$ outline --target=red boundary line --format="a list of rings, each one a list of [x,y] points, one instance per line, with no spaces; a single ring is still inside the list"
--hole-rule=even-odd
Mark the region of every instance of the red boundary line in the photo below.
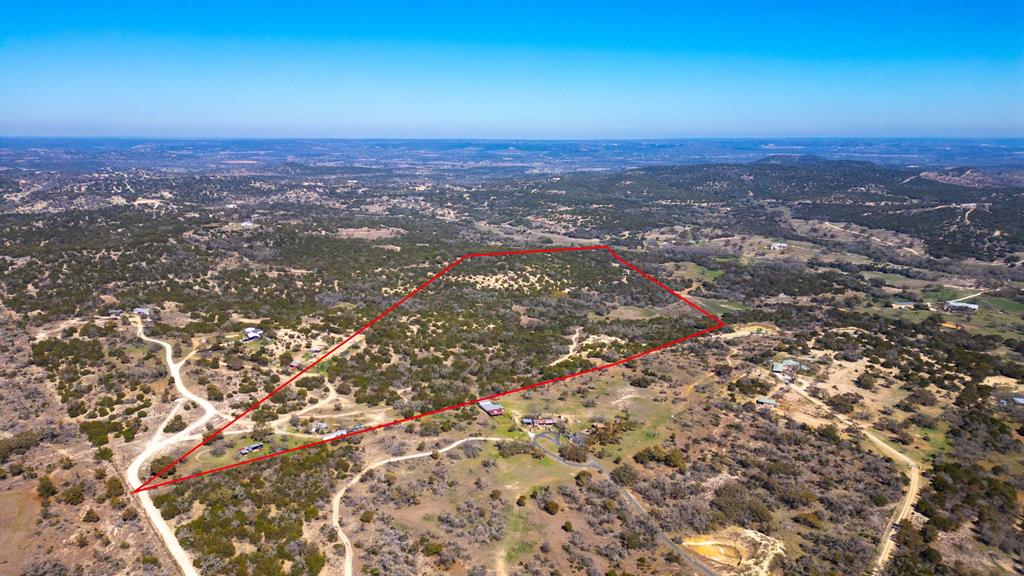
[[[589,245],[587,246],[473,253],[463,255],[407,294],[383,312],[326,352],[229,422],[208,436],[132,491],[132,494],[150,490],[316,446],[408,422],[443,412],[469,406],[481,401],[521,392],[564,380],[614,367],[724,327],[724,322],[687,298],[676,292],[623,258],[607,245]],[[240,419],[249,414],[265,402],[343,346],[385,317],[419,292],[469,258],[581,251],[606,250],[613,258],[715,322],[715,325],[616,361],[574,373],[557,377],[389,422],[369,427],[327,440],[321,440],[180,477],[153,484],[152,482],[206,444]]]

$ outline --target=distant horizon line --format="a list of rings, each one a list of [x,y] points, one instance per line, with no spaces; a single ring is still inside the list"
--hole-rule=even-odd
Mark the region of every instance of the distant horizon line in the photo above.
[[[96,135],[12,135],[0,134],[0,141],[7,139],[30,140],[184,140],[268,140],[371,141],[465,141],[498,142],[516,141],[537,142],[632,142],[655,141],[748,141],[771,140],[1024,140],[1024,134],[1012,136],[912,136],[904,135],[860,136],[838,135],[803,136],[696,136],[620,137],[476,137],[469,136],[443,137],[345,136],[148,136],[144,135],[118,136]]]

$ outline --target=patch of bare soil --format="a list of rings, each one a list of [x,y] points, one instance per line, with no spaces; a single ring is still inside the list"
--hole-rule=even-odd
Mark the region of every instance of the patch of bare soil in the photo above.
[[[715,533],[686,539],[683,545],[712,562],[719,574],[734,576],[769,576],[773,558],[786,552],[781,541],[759,532],[752,530],[733,527]]]
[[[10,490],[0,495],[0,526],[5,527],[0,532],[0,573],[11,574],[19,574],[32,558],[24,551],[32,548],[33,528],[41,506],[39,499],[31,487],[25,486],[17,490]]]
[[[376,240],[388,239],[403,235],[406,231],[402,229],[393,227],[377,228],[359,227],[361,228],[342,228],[335,231],[335,236],[340,238],[353,239]]]

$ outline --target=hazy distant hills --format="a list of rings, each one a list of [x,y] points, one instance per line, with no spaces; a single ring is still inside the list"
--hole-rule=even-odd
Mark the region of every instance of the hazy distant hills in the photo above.
[[[438,171],[489,168],[504,176],[528,173],[618,169],[642,166],[757,161],[771,156],[773,163],[785,163],[792,156],[816,156],[823,159],[867,161],[892,167],[943,169],[960,166],[990,169],[1024,169],[1024,139],[696,139],[674,140],[424,140],[269,139],[111,139],[25,138],[5,137],[0,140],[0,166],[85,172],[101,169],[217,169],[227,171],[262,171],[281,164],[294,174],[298,164]]]

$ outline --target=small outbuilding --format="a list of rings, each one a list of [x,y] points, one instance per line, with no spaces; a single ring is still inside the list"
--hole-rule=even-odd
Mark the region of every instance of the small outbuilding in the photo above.
[[[253,340],[260,339],[264,333],[264,330],[254,327],[247,327],[243,329],[244,340],[249,341]]]

